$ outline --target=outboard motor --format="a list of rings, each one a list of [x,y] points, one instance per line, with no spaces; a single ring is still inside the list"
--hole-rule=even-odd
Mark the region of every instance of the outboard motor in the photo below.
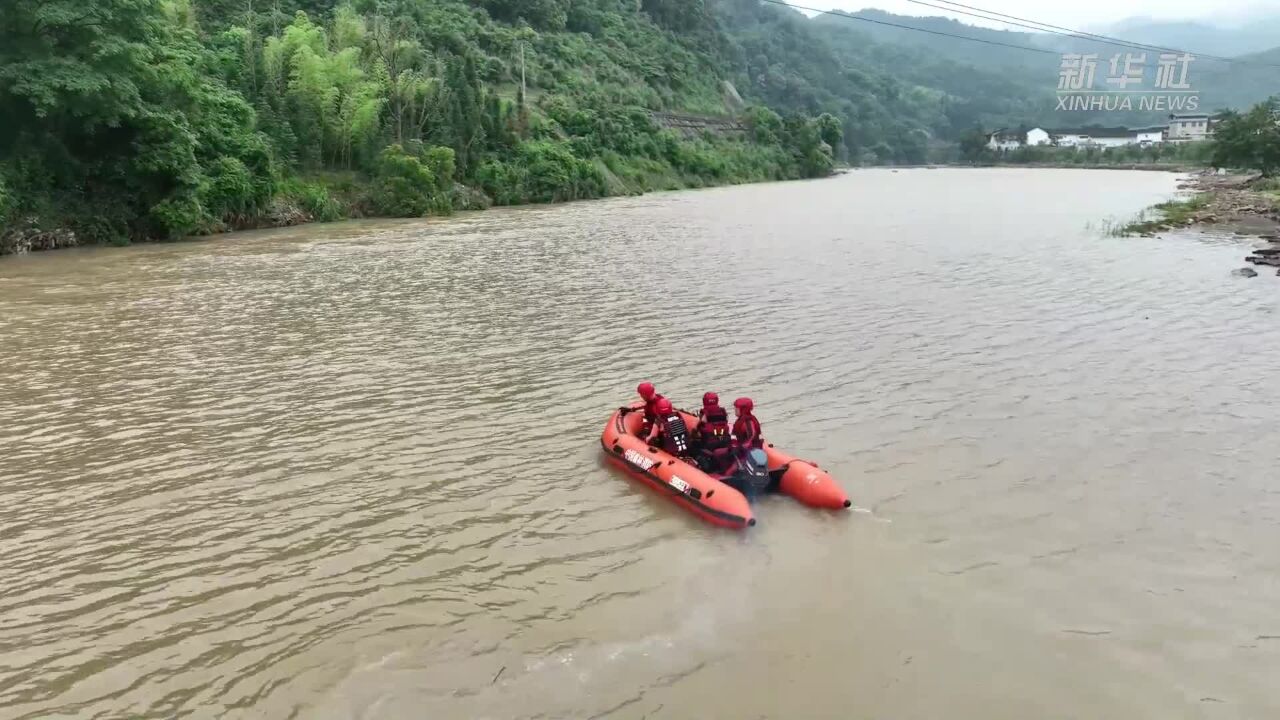
[[[731,476],[725,479],[725,483],[742,492],[748,501],[753,501],[759,496],[766,492],[770,483],[767,454],[761,449],[757,448],[748,450],[740,450]]]

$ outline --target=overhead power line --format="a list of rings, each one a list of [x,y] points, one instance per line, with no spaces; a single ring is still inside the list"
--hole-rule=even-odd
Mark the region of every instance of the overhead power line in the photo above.
[[[1280,65],[1202,54],[1180,49],[1143,44],[1091,33],[1079,32],[1058,26],[987,10],[946,0],[937,0],[947,4],[982,12],[995,17],[990,17],[932,4],[923,0],[907,0],[913,3],[955,13],[1027,28],[1048,34],[1087,40],[1140,50],[1176,53],[1241,65],[1249,65],[1280,69]],[[1061,57],[1061,52],[1011,43],[1007,43],[912,26],[864,17],[837,10],[825,10],[779,0],[760,0],[761,2],[863,22],[978,43]],[[1024,25],[1023,22],[1037,25]]]
[[[805,6],[779,0],[760,0],[761,2],[778,5],[795,9],[827,14],[848,19],[892,27],[986,44],[1057,56],[1061,54],[1053,51],[1026,46],[987,40],[920,28],[848,14],[841,11],[824,10]]]
[[[1207,59],[1230,63],[1251,64],[1280,68],[1280,65],[1271,65],[1263,63],[1252,63],[1234,58],[1213,55],[1143,43],[1063,27],[985,9],[948,0],[936,0],[943,6],[921,0],[905,0],[910,3],[954,13],[998,22],[1050,34],[1140,50],[1192,55],[1198,59]],[[954,8],[964,8],[978,12],[969,12]]]

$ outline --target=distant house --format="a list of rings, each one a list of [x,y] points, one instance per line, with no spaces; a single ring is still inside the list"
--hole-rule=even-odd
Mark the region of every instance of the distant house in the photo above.
[[[1077,147],[1081,146],[1086,142],[1088,135],[1084,131],[1060,129],[1050,130],[1052,142],[1055,145],[1061,147]]]
[[[1004,128],[988,135],[987,148],[998,151],[1010,151],[1026,146],[1051,145],[1063,147],[1107,149],[1134,145],[1147,147],[1167,142],[1187,142],[1193,139],[1201,139],[1212,134],[1213,120],[1207,115],[1175,115],[1174,118],[1186,119],[1181,125],[1155,126],[1137,128],[1113,127],[1098,127],[1049,129],[1035,128],[1026,131]],[[1194,124],[1202,120],[1206,124],[1202,126]]]
[[[1132,128],[1116,127],[1112,128],[1094,127],[1074,129],[1051,129],[1055,144],[1060,147],[1093,148],[1103,149],[1135,145],[1146,147],[1159,144],[1165,141],[1166,126],[1150,126],[1152,127]]]
[[[1024,134],[1019,129],[1012,129],[1002,128],[992,133],[988,136],[988,140],[987,147],[992,150],[1001,152],[1015,150],[1023,146],[1025,138]]]
[[[987,147],[992,150],[1004,152],[1018,149],[1025,146],[1031,146],[1046,145],[1050,143],[1050,133],[1042,128],[1034,128],[1027,130],[1002,128],[988,135]]]
[[[1060,147],[1073,147],[1082,148],[1095,147],[1104,149],[1114,147],[1119,147],[1137,143],[1135,132],[1123,127],[1106,128],[1101,126],[1075,129],[1054,129],[1049,131],[1056,145]]]
[[[1206,140],[1212,136],[1213,130],[1213,118],[1207,114],[1171,114],[1165,140],[1172,143],[1182,143]]]
[[[1027,132],[1026,143],[1029,146],[1038,146],[1050,144],[1051,140],[1050,133],[1046,130],[1039,128],[1033,128]]]
[[[1164,140],[1164,135],[1167,130],[1166,126],[1152,126],[1150,127],[1133,129],[1134,139],[1134,143],[1144,147],[1152,145],[1161,144]]]

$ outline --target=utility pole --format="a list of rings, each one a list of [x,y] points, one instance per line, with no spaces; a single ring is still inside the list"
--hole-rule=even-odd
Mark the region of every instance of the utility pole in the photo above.
[[[528,116],[528,106],[525,53],[525,45],[529,37],[533,35],[532,31],[527,28],[521,28],[516,38],[519,45],[520,77],[520,88],[517,100],[517,115],[516,124],[519,136],[522,140],[527,136]]]
[[[255,97],[258,93],[258,85],[256,77],[256,68],[257,60],[256,45],[258,41],[256,24],[256,15],[253,8],[253,0],[247,0],[247,19],[249,26],[249,32],[246,37],[244,52],[244,61],[248,65],[250,74],[250,81]]]

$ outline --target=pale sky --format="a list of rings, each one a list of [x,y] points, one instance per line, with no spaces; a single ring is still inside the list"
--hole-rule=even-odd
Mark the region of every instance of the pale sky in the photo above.
[[[1265,11],[1280,12],[1280,0],[955,0],[965,5],[1075,29],[1113,22],[1135,16],[1144,16],[1165,20],[1212,18],[1224,24],[1234,19]],[[799,4],[819,9],[855,11],[868,6],[904,15],[939,15],[952,17],[970,24],[1016,30],[1026,29],[982,21],[974,17],[948,13],[904,0],[792,0]],[[945,4],[936,0],[922,0],[935,5]]]

